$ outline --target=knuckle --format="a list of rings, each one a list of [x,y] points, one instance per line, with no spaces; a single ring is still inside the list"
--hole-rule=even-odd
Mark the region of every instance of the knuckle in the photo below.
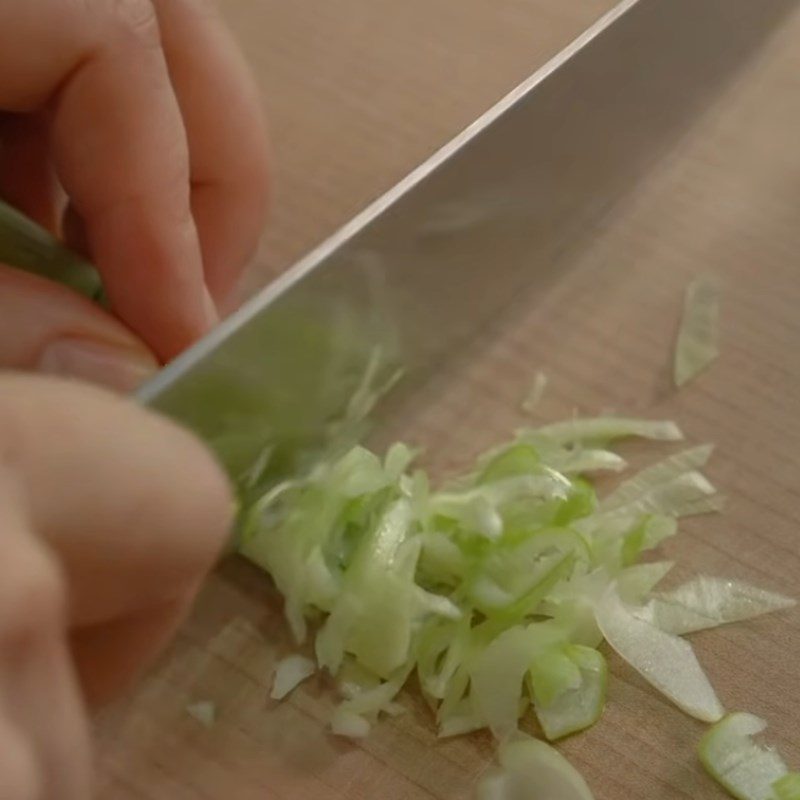
[[[160,47],[161,39],[157,12],[152,0],[95,0],[101,7],[105,18],[115,31],[126,37],[133,38],[136,42],[147,46]]]
[[[218,19],[220,15],[218,6],[216,0],[160,0],[160,8],[167,13],[174,11],[186,11],[202,18],[209,18]]]

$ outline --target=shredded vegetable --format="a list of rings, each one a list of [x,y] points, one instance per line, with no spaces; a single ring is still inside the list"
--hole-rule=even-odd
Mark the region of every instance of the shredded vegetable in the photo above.
[[[797,603],[793,599],[736,581],[704,576],[700,576],[671,591],[656,593],[648,602],[639,615],[664,631],[681,635],[733,622],[749,619],[760,615],[793,607]]]
[[[542,372],[538,370],[535,375],[533,383],[527,395],[522,402],[522,410],[530,414],[534,413],[540,404],[548,383],[548,377]]]
[[[708,275],[701,275],[687,286],[683,316],[676,344],[674,364],[674,381],[676,386],[682,386],[706,368],[719,354],[718,341],[719,291],[716,280]]]
[[[750,713],[738,712],[729,715],[710,729],[701,740],[698,751],[702,762],[708,773],[734,797],[740,800],[782,800],[780,792],[786,797],[786,792],[791,790],[793,780],[786,765],[780,755],[772,748],[754,742],[753,737],[763,732],[767,726],[765,721]]]
[[[571,679],[569,685],[561,686],[554,696],[535,701],[534,706],[536,715],[547,739],[556,740],[588,728],[598,721],[604,710],[608,669],[604,656],[595,649],[580,645],[566,645],[559,654],[569,660],[562,663],[554,662],[551,667],[558,670],[562,678],[567,677]],[[533,686],[537,685],[532,675]]]
[[[370,724],[364,717],[342,708],[338,708],[334,712],[331,722],[331,729],[334,734],[353,739],[364,738],[369,734],[370,728]]]
[[[498,756],[501,767],[486,774],[477,785],[476,800],[578,800],[593,800],[593,795],[583,778],[558,751],[541,741],[520,735],[508,742],[500,745]]]
[[[698,662],[691,645],[681,638],[665,633],[647,622],[636,617],[624,604],[619,597],[616,587],[612,585],[599,604],[597,611],[597,620],[602,633],[613,649],[658,690],[688,714],[703,721],[714,722],[721,718],[724,711],[709,681]]]
[[[585,419],[577,418],[544,426],[536,431],[536,435],[549,440],[554,443],[563,445],[581,443],[608,443],[621,439],[633,437],[664,441],[679,441],[684,437],[677,425],[671,421],[656,421],[616,417],[598,417]]]
[[[272,699],[281,699],[288,695],[293,689],[316,672],[316,665],[314,661],[299,655],[291,655],[280,661],[276,667],[271,695]]]
[[[603,417],[566,421],[520,431],[510,441],[479,457],[474,468],[436,488],[425,473],[413,468],[414,451],[402,444],[394,445],[383,459],[360,445],[318,464],[306,474],[269,489],[252,508],[240,551],[271,574],[284,599],[286,616],[298,644],[313,636],[316,664],[298,655],[282,661],[276,672],[272,697],[283,697],[319,667],[336,678],[342,698],[330,721],[333,733],[354,738],[365,737],[382,716],[401,713],[397,695],[413,676],[433,711],[442,738],[489,727],[500,743],[501,772],[486,776],[479,791],[484,799],[550,797],[584,799],[592,796],[578,775],[545,743],[516,738],[523,717],[535,715],[546,739],[555,741],[598,722],[606,704],[608,665],[599,648],[604,641],[674,704],[697,719],[713,723],[723,718],[723,707],[684,634],[792,606],[791,599],[738,582],[701,576],[667,592],[658,589],[673,562],[641,560],[677,531],[679,517],[719,509],[721,497],[702,472],[713,450],[709,444],[674,453],[638,472],[600,500],[586,476],[599,470],[621,471],[626,463],[610,446],[619,439],[637,437],[670,443],[683,437],[672,421]],[[738,738],[716,733],[705,751],[737,747]]]
[[[623,482],[603,500],[601,507],[606,510],[623,507],[652,492],[656,487],[668,484],[686,473],[700,469],[706,465],[713,451],[713,445],[703,445],[677,453],[642,470],[633,477]]]
[[[213,726],[216,720],[216,707],[214,703],[209,701],[199,701],[186,706],[186,713],[198,722],[205,727],[210,728]]]

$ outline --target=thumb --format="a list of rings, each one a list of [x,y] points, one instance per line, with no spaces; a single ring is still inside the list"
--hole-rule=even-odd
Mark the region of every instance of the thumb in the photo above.
[[[94,304],[73,291],[42,278],[0,264],[0,367],[36,371],[79,378],[125,392],[132,391],[158,368],[158,363],[143,343],[121,323]]]

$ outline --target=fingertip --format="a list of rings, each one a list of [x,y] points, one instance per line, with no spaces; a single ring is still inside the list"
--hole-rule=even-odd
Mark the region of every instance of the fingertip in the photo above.
[[[133,333],[99,307],[73,291],[48,280],[13,268],[0,266],[0,367],[28,370],[36,370],[50,374],[79,378],[125,392],[132,390],[156,371],[159,365],[155,357]]]
[[[36,366],[42,374],[81,379],[125,393],[131,393],[158,371],[158,364],[147,351],[113,346],[105,342],[71,337],[65,337],[47,343],[40,354]]]

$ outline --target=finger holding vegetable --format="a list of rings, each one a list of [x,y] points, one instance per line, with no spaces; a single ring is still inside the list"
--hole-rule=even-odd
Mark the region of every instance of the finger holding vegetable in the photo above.
[[[199,0],[89,0],[79,3],[48,0],[33,4],[20,0],[0,5],[0,31],[15,33],[0,36],[0,197],[86,254],[101,274],[113,317],[76,299],[64,287],[47,285],[0,264],[1,366],[74,374],[129,390],[160,362],[170,359],[215,323],[218,305],[227,299],[261,232],[267,201],[267,163],[264,125],[255,87],[234,44],[208,4]]]
[[[0,198],[90,259],[102,278],[108,310],[61,283],[0,263],[0,368],[70,375],[128,392],[213,325],[260,233],[268,195],[264,127],[255,88],[225,30],[206,4],[189,0],[11,0],[0,4]],[[173,632],[218,553],[229,528],[232,505],[226,478],[203,447],[185,432],[131,402],[80,383],[0,372],[0,799],[7,800],[85,800],[93,796],[87,709],[118,694],[154,657]]]

